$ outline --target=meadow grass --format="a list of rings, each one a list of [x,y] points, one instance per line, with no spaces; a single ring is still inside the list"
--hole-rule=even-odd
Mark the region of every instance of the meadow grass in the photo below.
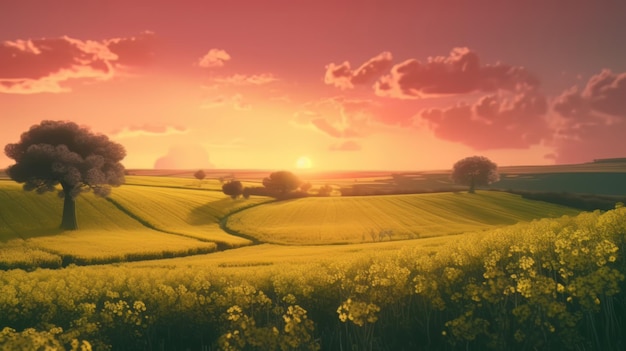
[[[563,215],[573,215],[580,212],[567,207],[523,199],[521,196],[505,193],[483,191],[476,194],[458,193],[447,193],[366,197],[347,197],[307,198],[271,203],[245,210],[231,215],[226,222],[228,229],[254,237],[263,242],[285,244],[312,245],[358,243],[370,241],[410,239],[447,235],[474,231],[546,217],[559,217]],[[385,232],[391,235],[382,236]]]
[[[128,259],[170,257],[178,254],[183,255],[202,252],[209,252],[216,249],[216,243],[204,242],[179,235],[169,234],[150,229],[118,209],[110,202],[105,199],[96,197],[91,194],[84,194],[77,198],[77,216],[80,230],[74,231],[64,231],[59,228],[62,211],[63,201],[54,194],[50,193],[40,195],[22,190],[19,184],[1,181],[0,186],[0,242],[4,243],[0,250],[0,258],[5,258],[4,264],[20,266],[23,262],[32,262],[31,258],[25,257],[32,253],[50,260],[57,260],[47,255],[63,257],[66,262],[86,263],[107,262]],[[24,259],[18,259],[23,253]]]
[[[399,252],[408,248],[425,256],[433,254],[443,247],[450,245],[455,241],[466,236],[470,236],[475,233],[464,233],[464,234],[398,241],[387,241],[383,242],[342,245],[288,245],[262,244],[243,247],[213,253],[209,255],[205,255],[182,257],[165,260],[154,260],[142,262],[130,262],[128,267],[136,267],[155,268],[162,267],[188,269],[192,267],[197,268],[211,266],[213,270],[262,266],[305,265],[315,262],[330,262],[340,258],[344,259],[352,257],[370,256],[374,253],[385,253],[390,254]]]
[[[114,191],[110,197],[114,202],[149,226],[163,231],[175,233],[207,241],[216,242],[233,247],[251,244],[251,240],[228,234],[220,228],[220,220],[228,214],[246,207],[255,205],[272,200],[270,198],[254,196],[246,200],[240,199],[234,200],[220,192],[204,191],[193,189],[176,189],[164,187],[126,185]]]

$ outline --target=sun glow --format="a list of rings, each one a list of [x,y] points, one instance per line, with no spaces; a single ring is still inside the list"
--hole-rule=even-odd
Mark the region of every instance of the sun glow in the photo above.
[[[309,169],[312,167],[312,163],[311,159],[305,156],[302,156],[298,158],[296,162],[296,168],[299,169]]]

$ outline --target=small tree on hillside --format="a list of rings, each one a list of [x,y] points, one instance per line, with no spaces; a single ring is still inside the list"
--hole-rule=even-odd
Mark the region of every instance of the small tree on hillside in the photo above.
[[[265,188],[272,193],[282,197],[290,193],[299,188],[302,182],[296,175],[288,171],[279,171],[271,173],[268,177],[263,179],[263,184]]]
[[[309,182],[305,182],[300,185],[300,191],[302,191],[304,193],[308,193],[308,191],[312,188],[312,184]]]
[[[333,190],[332,186],[325,184],[323,187],[322,185],[318,191],[318,196],[330,196]]]
[[[243,194],[243,186],[241,182],[237,180],[233,180],[223,184],[222,189],[223,193],[230,196],[233,200],[237,198],[241,195]]]
[[[200,187],[202,183],[202,180],[205,179],[206,175],[204,171],[200,169],[194,173],[194,177],[199,180],[199,184],[198,186]]]
[[[203,170],[199,170],[194,173],[194,177],[200,181],[202,181],[206,176],[205,172]]]
[[[497,169],[497,165],[484,156],[473,156],[462,159],[454,164],[451,176],[452,179],[455,183],[469,186],[469,193],[475,193],[475,187],[479,185],[487,185],[499,180],[499,175]]]
[[[58,195],[64,199],[61,228],[71,230],[78,229],[76,214],[75,199],[82,192],[92,190],[96,195],[104,197],[110,193],[112,186],[118,186],[124,183],[124,168],[120,161],[127,155],[123,146],[111,141],[105,135],[93,134],[87,127],[79,127],[75,122],[59,121],[42,121],[39,125],[35,125],[22,134],[19,142],[5,145],[5,154],[17,162],[6,170],[9,177],[19,183],[24,183],[23,188],[27,191],[35,190],[39,194],[57,190],[56,185],[62,185]]]

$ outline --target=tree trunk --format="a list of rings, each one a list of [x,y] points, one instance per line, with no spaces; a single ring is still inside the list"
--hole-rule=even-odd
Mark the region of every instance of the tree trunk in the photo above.
[[[67,230],[77,230],[78,228],[76,213],[75,199],[72,196],[68,190],[64,190],[64,198],[63,215],[62,219],[61,228]]]
[[[475,180],[473,176],[472,175],[470,182],[470,187],[468,192],[473,194],[474,192],[475,194]]]

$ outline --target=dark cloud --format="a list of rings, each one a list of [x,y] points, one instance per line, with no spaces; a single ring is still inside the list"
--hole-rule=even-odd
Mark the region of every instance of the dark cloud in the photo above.
[[[527,148],[550,138],[551,134],[546,115],[548,109],[548,105],[545,97],[533,91],[529,91],[508,97],[503,97],[499,95],[491,95],[483,97],[473,105],[468,105],[463,103],[444,109],[430,109],[422,110],[416,117],[416,124],[424,124],[433,131],[438,138],[445,140],[461,143],[477,150],[500,149],[514,148],[518,149]]]
[[[448,57],[439,56],[429,58],[427,62],[423,63],[415,59],[410,59],[393,66],[389,74],[380,78],[375,87],[376,95],[383,96],[410,99],[431,96],[454,94],[462,94],[476,92],[495,92],[499,90],[513,91],[538,87],[539,80],[524,68],[498,63],[491,65],[481,65],[478,55],[467,48],[454,48]]]
[[[391,66],[392,56],[390,52],[382,52],[382,53],[368,60],[355,70],[352,70],[350,63],[346,61],[339,65],[331,63],[326,66],[325,83],[329,85],[333,85],[342,89],[349,89],[354,87],[354,85],[362,85],[371,83],[379,77]]]
[[[622,117],[626,116],[626,72],[619,74],[614,74],[609,70],[603,70],[602,72],[590,78],[585,89],[582,93],[582,97],[589,101],[591,108],[599,112]]]
[[[61,92],[69,90],[61,85],[71,79],[85,78],[99,80],[110,79],[114,74],[115,68],[119,65],[131,65],[144,63],[152,50],[147,43],[153,34],[146,33],[139,37],[133,38],[118,38],[101,41],[81,40],[68,37],[5,41],[0,44],[0,92],[9,93],[22,93]]]
[[[615,74],[608,70],[603,71],[591,77],[582,91],[577,87],[573,87],[565,91],[555,100],[553,108],[557,115],[554,124],[556,131],[554,142],[555,152],[553,156],[557,163],[566,163],[587,162],[597,158],[623,157],[626,152],[624,146],[624,135],[626,135],[626,73]]]

